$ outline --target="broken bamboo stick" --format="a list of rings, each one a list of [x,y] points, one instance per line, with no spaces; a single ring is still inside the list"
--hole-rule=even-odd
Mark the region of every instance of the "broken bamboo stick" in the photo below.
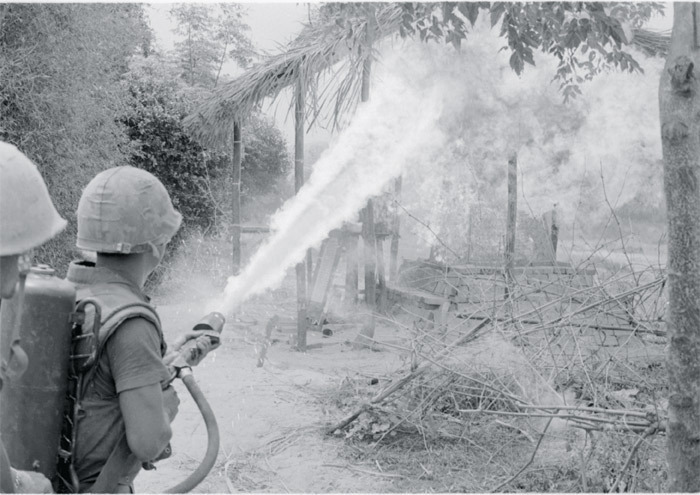
[[[325,429],[327,434],[331,434],[346,427],[361,415],[365,411],[374,405],[380,403],[395,392],[400,389],[423,373],[433,365],[433,361],[439,360],[445,357],[457,347],[473,339],[491,320],[487,319],[477,324],[470,332],[457,339],[446,347],[435,356],[434,360],[423,362],[414,370],[407,373],[397,380],[395,380],[368,401],[362,404],[354,411],[339,422]]]

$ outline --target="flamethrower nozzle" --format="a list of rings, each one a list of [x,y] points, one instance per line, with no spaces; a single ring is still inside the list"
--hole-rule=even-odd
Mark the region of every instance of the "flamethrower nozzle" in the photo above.
[[[222,313],[216,312],[211,312],[202,318],[193,328],[193,330],[198,331],[211,331],[220,334],[222,330],[225,323],[225,318]]]
[[[225,318],[221,313],[215,312],[211,312],[205,316],[186,334],[173,345],[176,352],[169,360],[166,356],[166,363],[174,369],[177,376],[182,369],[198,365],[206,356],[210,352],[218,347],[220,343],[220,336],[225,322]]]

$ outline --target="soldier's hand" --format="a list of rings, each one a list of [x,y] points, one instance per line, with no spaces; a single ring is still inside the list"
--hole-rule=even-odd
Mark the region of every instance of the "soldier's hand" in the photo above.
[[[215,332],[204,330],[189,330],[179,335],[171,346],[173,351],[179,351],[183,345],[193,339],[208,338],[210,342],[209,351],[214,350],[220,346],[220,335]]]
[[[16,470],[13,467],[12,471],[15,487],[15,493],[54,493],[51,483],[42,473],[30,471]]]

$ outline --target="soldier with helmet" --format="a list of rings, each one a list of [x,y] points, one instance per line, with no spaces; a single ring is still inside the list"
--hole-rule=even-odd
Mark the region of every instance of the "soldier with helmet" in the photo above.
[[[57,212],[49,196],[47,188],[36,166],[14,146],[0,141],[0,299],[10,299],[17,291],[20,302],[23,295],[25,278],[29,267],[31,251],[64,230],[66,222]],[[4,446],[0,439],[0,492],[51,493],[50,481],[39,473],[12,469]],[[9,344],[0,349],[0,389],[4,382],[17,378],[22,375],[28,364],[27,356],[20,344],[18,332],[11,329]]]
[[[143,289],[147,278],[162,260],[166,246],[180,226],[181,216],[175,209],[163,184],[151,173],[129,166],[119,166],[100,173],[84,188],[77,211],[78,231],[76,244],[79,249],[96,252],[96,262],[72,262],[66,278],[78,286],[77,299],[92,298],[100,302],[102,317],[99,335],[98,358],[87,378],[80,404],[83,414],[77,420],[77,435],[72,460],[81,491],[133,493],[133,480],[143,464],[159,458],[168,444],[172,434],[170,424],[177,412],[179,401],[170,383],[171,375],[163,360],[166,348],[159,317]]]

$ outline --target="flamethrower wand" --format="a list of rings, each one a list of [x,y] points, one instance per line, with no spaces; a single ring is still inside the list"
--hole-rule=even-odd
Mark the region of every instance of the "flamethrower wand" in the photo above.
[[[188,476],[184,481],[165,491],[165,493],[184,493],[188,492],[198,485],[206,476],[214,465],[218,453],[220,440],[218,426],[213,411],[194,378],[192,367],[198,365],[210,351],[219,346],[221,333],[225,322],[224,316],[217,312],[212,312],[200,320],[193,328],[193,333],[186,334],[173,344],[175,351],[165,357],[164,362],[172,371],[172,380],[180,378],[197,405],[204,420],[207,432],[207,449],[204,457],[195,471]]]

